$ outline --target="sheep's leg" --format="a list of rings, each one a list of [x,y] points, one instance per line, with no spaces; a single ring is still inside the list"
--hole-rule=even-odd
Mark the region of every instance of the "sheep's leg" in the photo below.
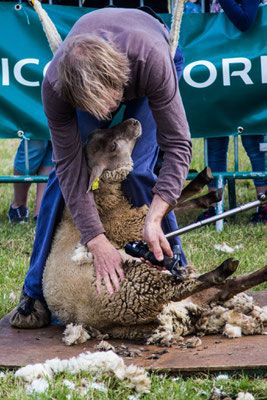
[[[258,270],[248,274],[230,279],[218,287],[215,287],[208,289],[201,293],[195,294],[192,298],[195,303],[204,305],[213,302],[223,302],[230,299],[236,295],[242,292],[246,291],[251,288],[267,281],[267,266],[265,266]]]
[[[165,215],[166,215],[175,208],[175,209],[181,205],[185,200],[201,192],[205,185],[209,183],[213,180],[213,176],[210,168],[209,167],[205,167],[205,169],[198,174],[182,191],[180,196],[175,206],[176,207],[170,206],[169,207]]]
[[[210,168],[205,166],[204,170],[199,173],[182,191],[178,201],[178,204],[183,202],[187,199],[201,192],[205,185],[209,183],[213,180],[213,176]]]
[[[220,201],[222,197],[223,191],[221,188],[220,190],[216,191],[217,190],[208,193],[208,194],[180,203],[180,201],[176,207],[175,206],[175,211],[186,211],[196,209],[204,209],[209,208],[211,204],[216,203]]]
[[[184,299],[196,293],[209,288],[217,285],[221,285],[226,279],[236,271],[239,262],[231,258],[226,260],[218,267],[214,270],[208,272],[197,277],[198,278],[190,279],[190,278],[186,281],[177,286],[176,290],[174,290],[171,300],[175,301],[179,301]]]

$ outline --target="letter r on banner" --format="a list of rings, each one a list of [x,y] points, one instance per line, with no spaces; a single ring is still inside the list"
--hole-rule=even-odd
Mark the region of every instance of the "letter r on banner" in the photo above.
[[[249,59],[241,57],[237,57],[239,58],[227,58],[222,60],[223,83],[224,86],[230,86],[230,76],[240,76],[246,85],[254,84],[253,83],[251,79],[248,74],[251,68],[251,62]],[[243,70],[237,71],[233,71],[230,75],[230,64],[243,64],[244,66]]]

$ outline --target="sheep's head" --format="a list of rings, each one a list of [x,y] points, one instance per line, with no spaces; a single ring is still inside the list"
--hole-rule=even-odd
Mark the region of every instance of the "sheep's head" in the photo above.
[[[94,131],[89,135],[88,142],[86,146],[86,154],[90,177],[89,186],[88,190],[90,190],[93,183],[97,178],[106,176],[112,171],[120,170],[120,176],[123,180],[132,169],[132,161],[131,154],[137,138],[141,135],[141,123],[134,119],[129,119],[111,128],[105,129],[98,129]]]

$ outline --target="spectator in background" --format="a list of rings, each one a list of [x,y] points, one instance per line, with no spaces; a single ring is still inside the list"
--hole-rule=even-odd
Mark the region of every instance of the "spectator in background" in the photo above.
[[[186,2],[184,6],[184,12],[187,13],[200,13],[201,11],[201,5],[199,0],[190,0]]]
[[[225,13],[232,23],[241,31],[245,31],[249,29],[252,25],[256,17],[260,1],[261,0],[210,0],[210,12],[213,13],[225,12]]]
[[[53,167],[52,158],[52,149],[51,142],[46,140],[28,140],[29,166],[29,174],[34,175],[48,175]],[[23,182],[21,183],[14,183],[14,197],[8,212],[9,221],[16,223],[23,223],[28,221],[28,212],[27,203],[28,193],[31,183],[29,182]],[[24,140],[22,140],[17,150],[14,162],[14,169],[13,171],[14,175],[25,175],[25,147]],[[41,202],[46,186],[46,182],[37,183],[36,197],[36,201],[34,213],[34,218],[36,221],[38,215]]]
[[[261,0],[210,0],[210,12],[220,12],[224,11],[227,16],[231,21],[239,30],[244,31],[248,30],[252,25],[256,17],[259,5]],[[209,166],[213,172],[223,172],[227,170],[227,154],[229,141],[229,137],[222,137],[218,138],[208,138],[208,154]],[[264,142],[264,135],[242,135],[241,137],[242,143],[246,151],[251,163],[253,172],[264,171],[265,167],[264,158],[264,152],[261,152],[259,148],[260,144]],[[260,222],[267,223],[267,206],[258,207],[258,211],[251,216],[250,221],[255,224]],[[259,179],[254,179],[255,188],[257,193],[264,193],[267,189],[267,179],[261,178]],[[215,208],[215,204],[198,217],[198,221],[212,216],[216,214]],[[214,179],[209,186],[209,191],[216,190],[216,182]]]

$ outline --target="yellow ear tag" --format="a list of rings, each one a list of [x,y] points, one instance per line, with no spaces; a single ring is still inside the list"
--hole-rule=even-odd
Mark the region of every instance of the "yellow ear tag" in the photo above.
[[[92,185],[91,190],[93,191],[98,189],[99,187],[99,178],[96,178]]]

